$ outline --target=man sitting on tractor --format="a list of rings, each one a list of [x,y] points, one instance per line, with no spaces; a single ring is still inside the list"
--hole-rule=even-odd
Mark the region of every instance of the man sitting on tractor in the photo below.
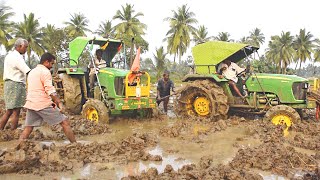
[[[103,53],[102,49],[97,49],[95,55],[96,53],[96,58],[94,60],[94,65],[92,61],[91,60],[88,67],[90,68],[89,78],[90,94],[93,98],[94,85],[96,77],[96,73],[98,72],[100,68],[102,68],[106,67],[106,61],[102,59],[102,53]]]
[[[244,98],[240,91],[236,85],[237,81],[238,83],[238,79],[237,75],[244,71],[245,71],[245,69],[240,67],[235,63],[231,62],[231,61],[227,59],[222,62],[221,63],[218,67],[218,71],[220,75],[219,78],[221,78],[223,77],[229,80],[229,86],[233,87],[232,88],[239,97]]]

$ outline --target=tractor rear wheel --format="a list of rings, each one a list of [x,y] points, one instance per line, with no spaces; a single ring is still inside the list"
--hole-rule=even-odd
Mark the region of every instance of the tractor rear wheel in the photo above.
[[[102,101],[95,99],[88,99],[84,105],[83,104],[82,113],[83,117],[88,120],[101,123],[109,123],[109,116],[108,109]]]
[[[299,114],[296,110],[289,106],[285,105],[278,105],[270,108],[265,115],[265,119],[271,121],[273,124],[278,125],[284,125],[285,127],[284,131],[284,135],[286,135],[288,130],[293,124],[297,124],[301,122],[301,119]]]
[[[79,114],[81,112],[82,100],[82,95],[81,90],[80,81],[78,78],[70,76],[70,75],[63,73],[64,74],[60,74],[59,77],[61,79],[63,91],[63,100],[67,110],[75,114]]]
[[[213,82],[209,80],[197,80],[193,82],[186,85],[178,91],[178,96],[175,102],[175,111],[178,116],[195,117],[199,117],[215,119],[225,117],[228,112],[229,106],[227,103],[227,97],[224,93],[223,89],[219,86]]]

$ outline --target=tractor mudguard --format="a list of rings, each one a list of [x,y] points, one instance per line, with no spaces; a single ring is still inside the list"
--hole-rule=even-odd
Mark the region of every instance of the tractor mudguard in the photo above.
[[[212,79],[216,82],[228,82],[228,80],[224,78],[219,78],[219,74],[210,74],[206,75],[198,74],[189,74],[185,76],[182,80],[182,82],[193,81],[203,79]]]
[[[83,75],[84,74],[84,70],[80,68],[65,68],[67,74],[70,75]]]
[[[219,74],[212,74],[213,79],[217,82],[228,82],[228,79],[227,79],[223,77],[224,78],[219,78]]]

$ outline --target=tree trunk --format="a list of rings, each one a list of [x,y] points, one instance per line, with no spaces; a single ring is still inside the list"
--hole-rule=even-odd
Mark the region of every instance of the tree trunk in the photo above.
[[[313,69],[314,67],[313,71],[313,75],[314,77],[316,73],[315,60],[313,62]]]
[[[281,74],[281,62],[280,60],[279,65],[277,68],[277,73],[280,74]]]
[[[297,69],[299,62],[299,60],[298,60],[295,67],[295,71]]]

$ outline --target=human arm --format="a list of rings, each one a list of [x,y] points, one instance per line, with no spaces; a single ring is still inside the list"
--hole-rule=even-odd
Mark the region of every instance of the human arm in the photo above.
[[[171,82],[171,89],[174,94],[175,92],[175,88],[174,84],[172,80],[170,80]]]
[[[225,78],[225,71],[228,69],[226,67],[222,67],[220,70],[218,77],[218,78],[223,79],[221,78]]]
[[[161,83],[160,81],[162,80],[158,80],[157,87],[157,99],[160,99]]]
[[[51,93],[50,96],[51,97],[53,102],[54,102],[54,106],[57,105],[61,112],[64,112],[65,110],[65,108],[58,95],[55,91],[54,93]]]
[[[25,74],[28,74],[31,69],[29,68],[22,57],[16,61],[13,62],[15,62],[14,65],[15,67]]]
[[[56,104],[60,110],[60,111],[64,112],[64,107],[57,93],[56,92],[55,88],[52,83],[52,77],[50,73],[50,71],[44,71],[44,72],[41,78],[43,86],[46,93],[47,94],[50,96],[55,106]]]
[[[236,69],[235,70],[237,75],[245,71],[247,69],[243,68],[242,68],[235,63],[232,62],[231,64],[232,68]]]

